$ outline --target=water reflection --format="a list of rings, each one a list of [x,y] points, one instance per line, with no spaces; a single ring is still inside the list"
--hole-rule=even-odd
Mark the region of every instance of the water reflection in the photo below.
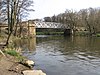
[[[36,50],[36,38],[35,37],[31,39],[18,39],[14,41],[15,48],[23,48],[21,49],[25,52],[26,51],[31,52],[35,52]]]
[[[36,41],[34,45],[35,46],[29,46],[32,45],[33,45],[34,40],[27,40],[31,42],[27,42],[27,45],[25,40],[23,40],[24,42],[25,43],[21,44],[21,48],[22,46],[25,51],[27,47],[29,50],[35,50],[35,55],[33,51],[33,53],[29,55],[30,54],[26,51],[23,55],[27,56],[30,59],[35,60],[36,64],[35,68],[38,69],[42,69],[45,73],[46,71],[47,75],[100,75],[100,66],[99,68],[100,64],[100,38],[94,37],[71,37],[55,36],[37,36]],[[28,45],[29,43],[30,45]],[[37,49],[34,49],[35,48]]]

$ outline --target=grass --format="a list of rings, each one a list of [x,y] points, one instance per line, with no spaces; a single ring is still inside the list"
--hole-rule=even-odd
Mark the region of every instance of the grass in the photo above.
[[[7,50],[3,52],[7,54],[8,54],[12,56],[18,56],[19,54],[14,50]]]
[[[76,32],[76,35],[79,36],[88,36],[89,34],[89,32]],[[97,34],[91,34],[93,35],[91,36],[100,37],[100,33],[95,33]]]
[[[63,32],[36,32],[36,35],[63,35],[65,33]]]
[[[95,35],[98,37],[100,37],[100,33],[99,33]]]
[[[80,31],[81,32],[76,32],[75,35],[80,36],[85,36],[89,35],[88,32]]]
[[[14,49],[10,48],[6,48],[4,51],[5,54],[8,54],[17,58],[18,61],[21,61],[25,58],[21,55],[19,54],[21,53],[19,53],[13,48]]]

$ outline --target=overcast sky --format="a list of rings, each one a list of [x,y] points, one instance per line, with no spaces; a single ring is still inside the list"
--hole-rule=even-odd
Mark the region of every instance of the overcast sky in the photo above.
[[[30,19],[34,19],[39,18],[39,19],[49,16],[53,16],[55,14],[56,15],[60,13],[62,13],[67,9],[79,10],[82,9],[91,7],[95,8],[96,7],[100,7],[100,0],[33,0],[34,2],[34,8],[35,12],[32,12],[30,16],[29,17]]]

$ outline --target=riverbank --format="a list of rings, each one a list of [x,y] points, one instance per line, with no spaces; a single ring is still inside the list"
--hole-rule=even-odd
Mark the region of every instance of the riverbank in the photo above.
[[[36,35],[64,35],[64,32],[36,32]]]
[[[3,53],[5,54],[3,56],[0,52],[0,75],[47,75],[40,70],[35,70],[33,69],[34,63],[34,62],[25,58],[22,58],[24,56],[18,56],[16,52],[14,51],[9,51],[9,50]],[[23,59],[23,61],[21,60]]]
[[[23,70],[27,70],[28,69],[29,71],[29,68],[23,65],[18,63],[15,57],[7,54],[6,56],[2,56],[0,53],[0,74],[3,75],[23,75],[22,72]]]

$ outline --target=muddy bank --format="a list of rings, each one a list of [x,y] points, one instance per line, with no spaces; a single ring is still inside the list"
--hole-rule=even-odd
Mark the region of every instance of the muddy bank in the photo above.
[[[0,54],[0,75],[23,75],[22,72],[22,71],[27,70],[31,69],[17,62],[16,58],[12,56],[9,55],[3,56]]]
[[[33,70],[34,62],[30,60],[26,60],[26,58],[24,61],[18,62],[18,60],[13,56],[7,54],[4,56],[0,54],[0,75],[47,75],[41,70]]]

